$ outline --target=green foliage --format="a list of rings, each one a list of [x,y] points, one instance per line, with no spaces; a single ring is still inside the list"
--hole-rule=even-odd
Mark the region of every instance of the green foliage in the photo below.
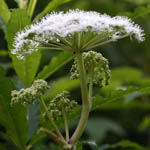
[[[28,139],[28,129],[26,115],[26,109],[20,106],[16,106],[12,108],[10,105],[11,96],[10,95],[11,91],[15,88],[13,84],[9,78],[5,76],[5,74],[1,69],[0,71],[0,123],[5,127],[9,138],[13,141],[16,146],[22,150],[24,150],[26,144]]]
[[[5,22],[7,24],[10,18],[11,13],[10,12],[7,5],[4,0],[0,0],[0,16]]]
[[[148,129],[150,129],[150,116],[146,116],[142,121],[139,126],[139,130],[142,131]]]
[[[51,1],[50,1],[43,11],[36,17],[36,19],[40,19],[41,18],[51,11],[58,7],[58,6],[68,2],[72,0],[53,0]]]
[[[92,150],[115,150],[119,148],[120,149],[125,148],[125,150],[147,150],[150,148],[146,148],[138,144],[131,141],[126,140],[122,140],[122,141],[116,144],[112,145],[107,144],[105,145],[98,146],[95,142],[96,141],[85,141],[81,142],[83,146],[84,144],[85,146],[85,144],[90,146]]]
[[[27,9],[28,15],[32,17],[32,16],[34,12],[35,7],[37,2],[37,0],[30,0],[29,4]]]
[[[133,95],[136,91],[137,97],[140,96],[148,94],[150,94],[150,87],[141,88],[137,89],[136,87],[130,87],[125,90],[111,90],[113,91],[109,92],[109,96],[105,97],[107,98],[100,96],[96,96],[94,100],[93,101],[93,110],[98,109],[107,108],[112,109],[129,108],[127,109],[131,108],[135,108],[148,109],[150,108],[150,105],[142,102],[143,101],[140,101],[136,100],[136,96],[135,94],[135,98],[131,99],[130,98],[128,102],[128,97]]]
[[[112,145],[108,145],[104,146],[105,147],[101,149],[100,147],[100,150],[115,150],[117,148],[125,148],[127,150],[132,150],[130,149],[135,150],[147,150],[150,148],[146,148],[134,142],[126,140],[124,140],[116,144]]]
[[[144,17],[144,16],[149,14],[150,12],[150,5],[146,6],[148,7],[139,7],[135,9],[133,13],[129,12],[123,12],[118,14],[120,15],[127,16],[133,19],[135,19],[139,17]]]
[[[50,76],[64,65],[69,62],[69,61],[73,59],[74,55],[73,53],[69,52],[61,52],[59,55],[54,57],[46,67],[45,65],[43,69],[37,76],[37,78],[41,79],[45,79],[49,77]]]
[[[4,50],[0,50],[0,57],[3,57],[8,56],[8,51]]]
[[[65,90],[68,91],[72,91],[79,87],[80,83],[80,81],[78,80],[70,80],[69,77],[63,77],[65,78],[60,78],[60,79],[52,83],[51,86],[50,90],[44,95],[44,99],[48,101],[49,100],[53,98],[58,94]]]
[[[124,0],[131,3],[134,3],[138,5],[147,4],[150,2],[149,0]]]
[[[6,25],[8,22],[10,18],[11,13],[10,12],[7,5],[4,0],[0,0],[0,28],[2,28],[5,33],[6,31]]]
[[[102,92],[106,95],[100,96],[98,92],[97,94],[98,95],[93,98],[93,102],[92,111],[97,110],[108,109],[112,109],[137,108],[150,110],[150,104],[146,104],[141,101],[137,101],[135,96],[133,99],[129,100],[128,101],[129,97],[130,96],[136,92],[140,94],[139,96],[150,94],[149,80],[150,80],[149,78],[143,78],[142,73],[142,72],[136,69],[132,68],[131,68],[121,67],[123,68],[114,69],[112,72],[112,78],[109,86],[103,89]],[[99,121],[93,120],[90,126],[94,126],[96,131],[96,126],[102,126],[104,129],[99,132],[94,131],[92,129],[88,128],[87,132],[89,132],[93,139],[97,139],[97,141],[103,138],[103,136],[107,130],[112,130],[119,134],[124,133],[122,129],[118,125],[113,122],[110,121],[100,120]],[[79,87],[79,83],[78,80],[68,80],[70,79],[66,78],[58,80],[58,81],[53,83],[50,90],[45,96],[46,101],[53,98],[54,97],[59,93],[60,93],[64,90],[72,90],[75,88]],[[81,106],[77,106],[73,111],[72,113],[67,114],[67,117],[70,122],[79,117],[81,112]],[[63,126],[63,121],[62,119],[58,119],[57,123],[59,126]],[[41,123],[48,128],[49,128],[49,124]],[[127,87],[128,84],[137,85],[135,86],[131,86]],[[41,140],[38,137],[33,140]],[[40,135],[42,139],[44,135],[40,134]],[[122,84],[126,85],[123,89]],[[118,87],[120,89],[115,89]]]
[[[125,133],[122,127],[120,126],[116,123],[110,120],[101,118],[92,118],[94,119],[89,119],[87,125],[86,130],[89,135],[90,135],[91,139],[95,141],[96,143],[103,140],[107,134],[108,132],[115,133],[115,134],[120,136],[124,134]],[[100,129],[102,130],[99,130]]]
[[[29,56],[28,55],[26,60],[19,60],[16,56],[12,55],[11,55],[13,63],[14,68],[21,81],[26,85],[24,86],[29,86],[32,82],[33,81],[39,65],[40,61],[41,55],[40,51],[34,53]],[[8,45],[10,52],[13,48],[13,44],[14,38],[17,32],[24,28],[25,26],[30,24],[30,19],[27,15],[27,14],[26,10],[20,9],[15,9],[17,10],[13,10],[12,13],[10,20],[7,27],[6,40],[7,38]]]

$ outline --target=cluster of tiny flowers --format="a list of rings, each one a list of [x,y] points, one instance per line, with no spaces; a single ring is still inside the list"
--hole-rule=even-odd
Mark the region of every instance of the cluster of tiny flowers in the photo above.
[[[37,22],[37,23],[27,27],[22,31],[18,33],[17,34],[14,40],[14,49],[12,50],[12,54],[15,54],[18,58],[23,59],[23,58],[26,54],[33,53],[33,52],[38,50],[38,47],[41,41],[42,43],[47,43],[53,40],[57,42],[60,42],[59,37],[64,38],[68,38],[74,35],[74,33],[80,32],[85,33],[89,32],[89,31],[97,35],[101,34],[108,33],[108,38],[114,39],[114,41],[118,39],[122,36],[125,35],[129,36],[133,36],[139,41],[143,41],[144,39],[144,34],[142,29],[136,24],[132,21],[126,17],[117,16],[115,17],[110,17],[109,15],[103,14],[103,15],[97,12],[92,11],[72,10],[67,11],[69,12],[63,13],[65,12],[52,13],[43,18],[40,22]]]
[[[29,105],[27,104],[32,104],[35,99],[43,95],[44,93],[49,87],[46,81],[39,79],[37,80],[35,80],[32,85],[31,87],[24,89],[24,88],[19,91],[15,90],[14,89],[11,93],[12,98],[11,101],[11,105],[13,105],[19,103],[25,106]]]
[[[49,105],[48,109],[50,113],[53,118],[53,119],[57,120],[58,118],[63,116],[63,113],[68,114],[66,113],[70,113],[77,104],[78,103],[73,100],[68,99],[69,95],[69,92],[67,91],[63,91],[62,93],[58,94],[55,98],[51,100]]]
[[[92,51],[87,52],[83,53],[83,56],[82,54],[85,70],[87,78],[87,82],[89,83],[91,79],[92,80],[94,85],[98,85],[98,86],[102,87],[109,84],[108,83],[108,82],[110,78],[110,72],[108,60],[103,57],[101,53],[99,53]],[[72,65],[71,72],[71,79],[75,79],[79,78],[79,73],[77,64],[77,60],[75,57],[74,64]]]

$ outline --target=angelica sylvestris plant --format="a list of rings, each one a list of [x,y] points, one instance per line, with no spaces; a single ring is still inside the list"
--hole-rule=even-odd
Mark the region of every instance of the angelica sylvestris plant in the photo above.
[[[65,149],[74,149],[77,142],[81,136],[84,130],[89,114],[90,110],[92,106],[92,96],[93,86],[97,86],[102,87],[108,84],[110,76],[110,72],[108,64],[108,60],[106,59],[99,53],[92,51],[95,47],[111,42],[114,42],[122,38],[129,36],[138,40],[139,41],[144,41],[144,34],[142,29],[136,24],[126,17],[117,16],[115,17],[111,17],[105,14],[103,15],[96,12],[89,11],[89,12],[77,10],[71,10],[67,12],[52,13],[43,18],[42,20],[36,23],[26,27],[24,30],[19,32],[16,36],[14,40],[14,47],[11,54],[18,56],[18,59],[26,59],[26,56],[32,54],[40,49],[45,50],[61,50],[73,52],[75,53],[75,58],[74,63],[71,69],[71,79],[79,78],[80,79],[82,98],[82,110],[80,119],[78,124],[73,134],[70,137],[69,132],[68,126],[66,115],[76,106],[76,102],[68,100],[68,92],[65,91],[56,96],[52,101],[51,99],[49,106],[47,106],[42,98],[40,93],[37,97],[36,93],[37,89],[34,87],[36,80],[30,88],[24,89],[18,92],[13,90],[12,94],[12,105],[19,102],[24,105],[32,103],[35,98],[39,97],[45,111],[44,115],[49,119],[55,130],[56,134],[46,129],[42,128],[39,130],[44,132],[50,136],[54,141]],[[66,131],[66,139],[62,134],[54,121],[59,117],[63,117]],[[46,85],[44,89],[48,89]],[[45,81],[39,80],[43,82]]]

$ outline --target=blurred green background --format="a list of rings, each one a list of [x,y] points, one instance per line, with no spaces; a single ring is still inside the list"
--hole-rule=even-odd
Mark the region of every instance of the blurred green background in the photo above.
[[[145,41],[141,43],[138,42],[129,38],[122,39],[117,42],[112,43],[93,49],[102,53],[109,61],[112,74],[110,85],[105,88],[101,89],[94,87],[94,94],[97,95],[95,99],[99,99],[100,103],[94,103],[93,106],[94,111],[92,111],[84,134],[81,139],[84,144],[83,149],[87,150],[90,149],[97,149],[102,150],[106,149],[108,145],[113,145],[107,149],[118,150],[144,150],[144,148],[150,149],[150,0],[70,0],[70,1],[53,9],[55,11],[66,11],[70,9],[81,9],[89,11],[95,11],[108,14],[112,16],[121,15],[130,17],[133,20],[145,31]],[[70,69],[73,61],[71,61],[62,67],[46,80],[52,85],[51,91],[45,95],[45,99],[53,98],[58,93],[65,89],[70,90],[72,99],[78,99],[79,104],[81,95],[80,96],[79,81],[70,82],[68,78]],[[22,83],[18,78],[13,67],[11,58],[9,56],[7,42],[5,37],[6,27],[1,18],[0,20],[1,27],[0,32],[0,65],[5,71],[7,76],[10,77],[17,87],[22,87]],[[33,146],[33,150],[43,150],[58,149],[48,137],[45,137]],[[54,51],[42,51],[42,56],[38,72],[55,56],[59,55],[59,53]],[[5,140],[2,133],[5,133],[5,127],[0,125],[0,145],[5,145],[6,149],[11,150],[15,149],[11,141]],[[51,0],[37,0],[37,4],[32,19],[40,13],[48,4]],[[14,9],[18,8],[17,2],[14,0],[5,0],[11,12]],[[73,132],[74,128],[77,123],[78,119],[72,119],[70,123],[71,132]],[[95,143],[87,142],[83,141],[95,141]],[[120,140],[122,143],[119,144]]]

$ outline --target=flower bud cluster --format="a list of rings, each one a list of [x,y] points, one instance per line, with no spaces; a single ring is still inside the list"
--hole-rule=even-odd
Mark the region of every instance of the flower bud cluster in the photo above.
[[[110,78],[110,74],[109,63],[107,59],[103,57],[101,53],[99,53],[92,51],[88,51],[90,52],[84,52],[82,56],[83,58],[84,65],[87,78],[87,82],[89,83],[91,79],[92,80],[94,85],[98,85],[98,86],[102,87],[109,84],[108,83],[108,82]],[[77,60],[75,57],[74,63],[71,69],[71,79],[75,79],[79,78],[79,73],[77,64]]]
[[[31,87],[24,89],[24,88],[18,91],[17,90],[13,90],[11,93],[12,98],[11,101],[11,105],[13,105],[19,103],[25,106],[29,105],[27,104],[32,104],[35,99],[43,95],[44,93],[49,87],[46,81],[45,81],[41,79],[37,79],[39,80],[35,80],[33,83]]]
[[[74,106],[75,108],[77,104],[78,103],[73,100],[68,99],[69,95],[69,92],[67,91],[63,91],[62,93],[58,94],[55,98],[51,100],[49,105],[48,109],[50,113],[53,118],[53,119],[57,120],[59,118],[57,117],[62,117],[64,112],[66,114],[69,113],[73,110]]]

